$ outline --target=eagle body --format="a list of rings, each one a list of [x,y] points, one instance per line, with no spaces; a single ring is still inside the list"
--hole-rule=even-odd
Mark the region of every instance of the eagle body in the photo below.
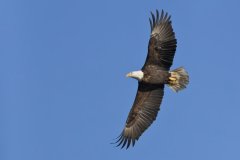
[[[172,75],[167,71],[163,70],[159,67],[155,65],[149,65],[147,66],[142,70],[144,74],[142,75],[144,75],[142,79],[142,82],[150,84],[167,84],[170,76]]]
[[[176,92],[185,88],[189,82],[189,77],[185,69],[181,67],[174,70],[170,71],[170,68],[173,62],[174,57],[177,45],[177,41],[174,33],[169,15],[163,11],[159,14],[158,9],[155,16],[152,12],[151,15],[151,19],[149,19],[150,23],[151,31],[148,47],[148,52],[145,63],[142,68],[138,71],[134,71],[127,74],[127,77],[135,78],[138,82],[138,88],[136,96],[134,102],[130,111],[123,130],[117,140],[118,146],[129,148],[130,145],[134,146],[136,141],[153,122],[156,118],[164,95],[164,89],[165,85],[167,85]]]

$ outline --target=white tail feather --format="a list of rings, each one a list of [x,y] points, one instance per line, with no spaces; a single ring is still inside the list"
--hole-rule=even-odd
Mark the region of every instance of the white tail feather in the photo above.
[[[180,67],[174,70],[170,71],[171,77],[170,75],[168,85],[173,91],[177,92],[183,89],[188,85],[189,81],[189,76],[187,72],[183,67]]]

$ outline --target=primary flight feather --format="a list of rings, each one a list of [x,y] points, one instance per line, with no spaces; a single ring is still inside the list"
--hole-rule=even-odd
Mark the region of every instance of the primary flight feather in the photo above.
[[[158,9],[155,15],[151,12],[151,19],[149,19],[150,23],[151,33],[149,42],[148,47],[148,52],[146,60],[144,65],[141,70],[128,73],[126,77],[131,77],[138,80],[138,88],[135,100],[128,116],[125,126],[116,143],[122,148],[126,146],[127,149],[131,144],[134,146],[136,141],[143,133],[153,122],[156,118],[159,110],[164,93],[164,88],[165,84],[167,85],[176,92],[185,88],[189,82],[189,77],[186,71],[181,67],[176,69],[172,71],[169,71],[173,61],[177,45],[177,41],[172,27],[171,18],[168,14],[163,11],[159,14]]]

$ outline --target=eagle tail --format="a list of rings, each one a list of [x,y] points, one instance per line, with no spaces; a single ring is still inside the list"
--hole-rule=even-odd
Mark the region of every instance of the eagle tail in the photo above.
[[[183,89],[188,85],[189,81],[189,76],[187,72],[183,67],[180,67],[176,69],[169,72],[171,74],[169,78],[167,86],[168,85],[173,91],[177,92]]]

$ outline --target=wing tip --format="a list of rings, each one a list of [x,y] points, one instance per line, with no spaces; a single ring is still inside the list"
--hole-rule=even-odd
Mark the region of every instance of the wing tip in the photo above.
[[[126,147],[126,151],[131,145],[131,143],[133,148],[135,146],[135,142],[137,139],[129,137],[125,137],[124,134],[124,132],[123,132],[116,138],[114,139],[117,139],[116,142],[112,142],[111,144],[118,144],[114,147],[120,147],[120,149],[124,149],[122,148]]]
[[[150,10],[151,17],[149,17],[150,25],[151,29],[151,33],[152,32],[154,28],[160,24],[160,23],[165,22],[171,23],[171,15],[166,12],[165,12],[162,8],[161,13],[159,18],[159,13],[158,9],[156,9],[156,13],[155,14],[151,11]]]

